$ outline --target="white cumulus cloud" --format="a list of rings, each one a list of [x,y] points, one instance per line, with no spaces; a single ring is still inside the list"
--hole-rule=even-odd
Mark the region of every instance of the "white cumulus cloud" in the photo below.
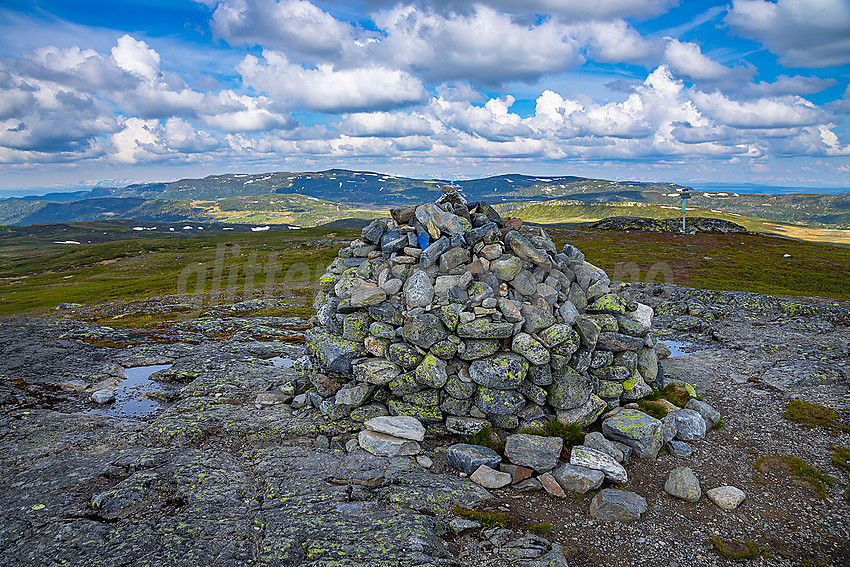
[[[850,63],[850,4],[845,0],[779,0],[775,2],[763,0],[735,0],[724,21],[739,35],[756,40],[781,57],[784,63],[791,66],[822,67],[838,66]]]
[[[824,122],[825,118],[823,110],[805,99],[793,96],[766,98],[750,101],[736,101],[719,92],[707,93],[697,91],[693,95],[693,100],[701,111],[723,124],[738,128],[779,128],[809,126]]]
[[[325,58],[340,55],[353,39],[353,30],[349,24],[340,21],[308,1],[302,0],[225,0],[218,3],[213,14],[212,27],[217,34],[232,44],[258,45],[304,56]]]
[[[406,72],[400,70],[376,66],[353,69],[336,69],[331,65],[323,64],[313,68],[305,68],[301,65],[290,63],[284,54],[272,51],[263,51],[263,60],[251,55],[246,56],[238,67],[244,82],[257,90],[274,97],[277,105],[290,108],[295,106],[306,109],[330,112],[339,112],[369,110],[384,110],[422,101],[427,97],[422,84],[418,79]]]

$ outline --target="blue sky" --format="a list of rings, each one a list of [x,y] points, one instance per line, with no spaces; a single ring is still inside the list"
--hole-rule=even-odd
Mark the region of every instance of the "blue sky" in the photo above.
[[[0,10],[0,193],[194,177],[223,172],[298,171],[343,167],[414,176],[456,179],[512,172],[699,183],[751,183],[832,188],[850,185],[850,0],[733,0],[729,2],[657,0],[504,0],[464,1],[178,0],[7,0]]]

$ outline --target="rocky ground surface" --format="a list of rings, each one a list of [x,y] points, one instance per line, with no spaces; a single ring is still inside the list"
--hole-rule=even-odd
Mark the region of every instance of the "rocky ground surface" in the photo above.
[[[722,414],[723,427],[692,443],[695,453],[684,459],[662,452],[655,461],[630,458],[626,489],[645,497],[649,508],[633,523],[599,523],[588,515],[593,493],[561,499],[541,491],[485,490],[448,466],[445,447],[465,439],[428,436],[422,444],[432,464],[427,470],[412,457],[379,457],[344,446],[361,428],[360,423],[328,421],[308,406],[293,409],[289,401],[299,384],[291,362],[303,348],[289,341],[302,321],[277,317],[251,317],[250,306],[230,311],[227,317],[204,317],[145,333],[90,325],[71,318],[5,319],[0,327],[0,565],[363,565],[374,566],[457,565],[467,566],[630,565],[690,566],[734,564],[719,554],[712,540],[754,542],[762,552],[750,565],[850,565],[850,471],[831,463],[834,447],[850,447],[850,434],[807,429],[781,416],[792,396],[828,406],[847,420],[850,404],[850,307],[826,302],[789,300],[751,294],[717,293],[673,287],[634,287],[635,299],[655,307],[654,333],[689,352],[663,361],[664,374],[690,382]],[[662,489],[671,470],[690,466],[705,490],[731,484],[747,495],[740,507],[725,512],[704,496],[695,504],[674,498]],[[773,455],[794,455],[836,479],[824,496],[780,466],[756,473],[756,460]],[[478,528],[454,515],[455,504],[481,511],[498,510],[514,515],[516,528]],[[126,389],[135,368],[157,365],[144,404],[139,390]],[[116,403],[100,406],[91,401],[92,392],[116,388]],[[553,528],[541,537],[523,527],[545,521]]]

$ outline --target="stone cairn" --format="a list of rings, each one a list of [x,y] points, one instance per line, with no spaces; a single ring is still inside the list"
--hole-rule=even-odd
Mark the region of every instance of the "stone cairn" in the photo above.
[[[363,229],[360,237],[341,249],[323,277],[314,304],[317,313],[304,337],[313,368],[309,373],[311,402],[331,420],[347,418],[361,422],[385,415],[413,417],[437,430],[470,436],[489,425],[509,430],[541,426],[548,418],[588,426],[607,410],[650,394],[659,369],[650,333],[652,309],[612,292],[605,271],[585,261],[583,253],[568,243],[560,253],[543,228],[523,224],[519,219],[503,218],[485,202],[469,204],[452,188],[446,188],[438,202],[390,210],[392,219],[375,220]]]

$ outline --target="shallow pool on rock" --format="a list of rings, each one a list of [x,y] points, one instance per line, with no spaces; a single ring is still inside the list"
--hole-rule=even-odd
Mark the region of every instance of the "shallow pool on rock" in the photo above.
[[[293,359],[287,356],[275,356],[266,360],[273,363],[274,367],[279,368],[292,368],[294,363]]]
[[[91,409],[86,412],[125,418],[142,419],[153,416],[163,410],[167,405],[148,398],[146,395],[159,392],[163,392],[172,388],[171,386],[158,381],[150,380],[150,376],[157,372],[170,368],[171,364],[142,366],[124,369],[125,378],[117,387],[115,391],[115,402]]]
[[[680,357],[685,356],[702,349],[700,346],[695,343],[686,341],[666,340],[661,340],[660,342],[666,345],[670,349],[671,353],[668,358]]]

